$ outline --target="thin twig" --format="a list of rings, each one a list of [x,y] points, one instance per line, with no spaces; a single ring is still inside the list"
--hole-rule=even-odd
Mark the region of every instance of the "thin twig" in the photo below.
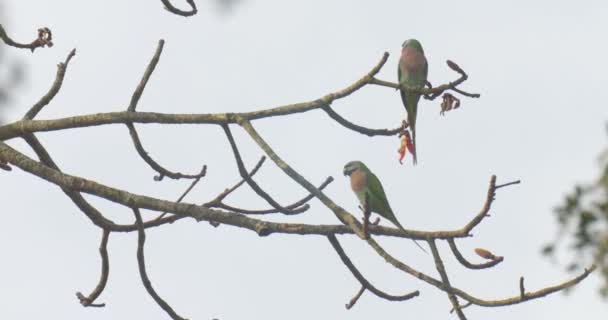
[[[149,156],[148,152],[145,150],[137,132],[134,125],[130,123],[126,123],[135,148],[142,159],[154,170],[159,174],[153,177],[155,181],[161,181],[164,177],[168,177],[172,179],[199,179],[205,176],[206,170],[201,172],[197,174],[185,174],[178,172],[174,172],[167,169],[162,166]]]
[[[446,271],[442,260],[436,245],[435,240],[431,239],[428,239],[428,243],[430,247],[434,260],[436,268],[442,280],[442,283],[446,289],[445,290],[452,305],[458,316],[460,320],[466,320],[466,317],[460,306],[458,299],[451,289],[451,285]]]
[[[206,172],[206,165],[204,165],[202,169],[199,177],[193,180],[189,186],[176,201],[176,203],[178,203],[182,201],[185,197],[198,183],[205,174]],[[161,220],[168,212],[165,211],[154,220]]]
[[[206,203],[205,205],[209,207],[214,207],[249,215],[262,215],[279,213],[280,211],[276,209],[253,210],[249,209],[244,209],[236,207],[219,202],[220,203]],[[304,205],[315,196],[311,194],[309,194],[301,199],[288,205],[284,207],[290,209],[295,209],[300,207]],[[322,184],[318,186],[318,190],[322,190],[333,181],[333,177],[328,177]]]
[[[521,183],[521,180],[517,180],[515,181],[514,181],[502,184],[495,186],[495,189],[497,189],[505,187],[512,185],[519,184]]]
[[[392,136],[396,135],[404,129],[407,124],[406,122],[402,122],[402,126],[394,129],[373,129],[360,126],[350,122],[344,118],[334,111],[330,104],[322,107],[322,110],[326,112],[331,118],[343,126],[349,129],[354,131],[371,137],[372,136],[382,135],[383,136]]]
[[[519,295],[507,298],[495,300],[489,300],[477,298],[460,289],[453,287],[447,287],[443,282],[416,270],[395,258],[384,250],[373,238],[366,240],[374,250],[387,262],[398,269],[432,285],[433,286],[445,292],[451,291],[456,295],[467,301],[479,306],[488,307],[497,307],[518,304],[524,301]],[[559,291],[566,289],[575,285],[584,279],[596,269],[596,265],[593,265],[589,268],[584,270],[582,274],[569,280],[557,285],[546,287],[537,291],[526,293],[526,300],[530,300],[540,298]]]
[[[453,238],[447,239],[447,240],[451,250],[458,261],[464,266],[470,269],[483,269],[492,267],[498,264],[504,260],[504,257],[495,257],[497,258],[492,260],[485,263],[477,264],[472,263],[466,260],[457,247]]]
[[[109,259],[107,249],[107,247],[110,231],[106,229],[103,231],[101,243],[99,249],[100,254],[101,258],[101,274],[100,279],[97,285],[94,289],[88,296],[84,296],[81,292],[77,292],[76,294],[81,304],[85,307],[104,307],[105,303],[96,304],[95,301],[103,291],[107,283],[108,278],[109,274]]]
[[[195,15],[198,11],[195,2],[192,0],[186,0],[186,2],[190,5],[191,9],[187,11],[179,9],[172,5],[170,1],[168,0],[161,0],[161,1],[164,5],[166,10],[174,14],[182,16],[187,17]]]
[[[292,209],[286,207],[281,205],[275,200],[257,184],[249,174],[246,169],[235,141],[230,129],[228,125],[221,125],[232,149],[234,157],[236,161],[239,172],[241,176],[247,183],[251,188],[254,191],[270,205],[278,211],[283,214],[289,215],[301,213],[309,209],[310,205],[306,204],[299,207]]]
[[[461,310],[466,308],[474,304],[471,302],[467,302],[467,303],[461,306],[460,307],[459,309]],[[453,307],[450,311],[450,314],[454,312],[455,310]]]
[[[57,65],[57,70],[56,77],[53,84],[47,94],[46,94],[36,103],[30,108],[28,112],[24,115],[23,120],[31,120],[54,98],[61,88],[65,75],[70,60],[74,57],[76,53],[76,49],[72,49],[64,62]]]
[[[371,84],[388,87],[396,89],[402,89],[414,93],[418,93],[425,96],[426,99],[433,100],[448,90],[454,90],[461,84],[468,79],[468,75],[454,63],[448,59],[446,62],[449,67],[460,74],[460,78],[454,81],[436,87],[412,87],[402,84],[381,80],[374,78],[369,82]],[[467,93],[459,89],[457,92],[472,98],[479,98],[481,94],[475,94]],[[425,85],[430,86],[430,82]]]
[[[127,111],[131,111],[131,112],[135,111],[136,107],[147,84],[159,61],[165,42],[162,38],[158,43],[155,53],[149,63],[140,82],[133,93]]]
[[[391,295],[384,292],[378,289],[369,282],[360,272],[352,262],[340,244],[338,240],[335,235],[329,235],[327,238],[338,255],[343,263],[364,288],[368,290],[377,296],[383,299],[390,301],[401,301],[408,300],[417,296],[421,293],[417,290],[404,295]],[[351,308],[357,300],[353,303],[351,299]]]
[[[138,237],[137,256],[139,271],[143,284],[145,288],[149,294],[162,309],[173,319],[184,320],[184,318],[180,317],[172,308],[168,303],[159,296],[153,288],[150,280],[147,274],[145,263],[144,251],[145,237],[145,233],[142,220],[141,215],[138,208],[133,208],[133,210],[138,228]]]
[[[39,28],[37,32],[37,38],[29,44],[20,43],[15,41],[9,37],[1,23],[0,25],[0,38],[9,46],[10,46],[22,49],[30,49],[33,53],[36,48],[51,47],[53,46],[52,37],[52,33],[50,29],[45,27]]]
[[[348,310],[350,310],[358,300],[364,292],[366,288],[363,286],[361,286],[361,287],[357,294],[352,298],[351,299],[348,304],[345,304],[345,308]]]
[[[273,162],[289,176],[312,194],[316,196],[324,205],[332,211],[341,222],[347,225],[362,239],[366,238],[361,225],[354,216],[333,202],[330,198],[325,195],[301,175],[292,168],[275,153],[274,151],[258,133],[248,120],[241,118],[237,118],[241,126],[248,132],[251,137]]]
[[[371,215],[371,209],[369,197],[369,193],[367,191],[365,194],[365,200],[363,206],[363,228],[364,238],[367,239],[370,237],[369,232],[369,226],[370,222],[369,219]]]
[[[241,177],[241,180],[230,188],[226,189],[221,193],[216,196],[213,200],[206,203],[205,205],[209,206],[213,206],[215,204],[221,203],[226,197],[237,189],[245,183],[245,179]],[[249,177],[253,177],[261,167],[267,158],[263,155],[254,167],[248,174]]]
[[[140,138],[133,123],[128,122],[126,124],[133,143],[136,150],[142,159],[154,170],[158,172],[158,175],[154,177],[154,181],[161,181],[166,176],[173,179],[193,179],[200,180],[200,178],[205,176],[207,170],[203,170],[198,174],[183,174],[179,172],[173,172],[165,168],[149,156],[148,152],[144,148]],[[158,43],[157,48],[145,71],[143,76],[133,93],[128,107],[126,112],[134,112],[146,86],[159,61],[164,45],[164,40],[160,39]]]

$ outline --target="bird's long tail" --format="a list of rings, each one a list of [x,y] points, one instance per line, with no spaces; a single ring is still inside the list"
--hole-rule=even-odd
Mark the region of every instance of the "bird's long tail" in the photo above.
[[[417,164],[417,157],[416,134],[416,127],[417,109],[417,105],[421,95],[409,94],[403,90],[401,90],[401,97],[407,113],[407,122],[412,134],[412,141],[413,149],[412,153],[413,159],[413,165]]]
[[[412,127],[412,137],[413,153],[412,151],[413,159],[413,164],[416,165],[417,163],[417,155],[416,138],[416,132],[415,127],[416,126]]]
[[[415,106],[410,107],[411,112],[410,110],[408,113],[408,124],[412,134],[412,140],[413,150],[412,154],[413,158],[413,164],[416,165],[417,163],[417,155],[416,134],[416,126],[417,106],[413,105]],[[411,99],[414,100],[416,99]]]
[[[414,239],[411,240],[421,249],[421,250],[427,254],[429,253]]]
[[[400,229],[403,231],[406,231],[404,227],[395,219],[394,221],[390,221],[392,222]],[[427,254],[429,253],[414,239],[412,239],[412,240],[421,250]]]

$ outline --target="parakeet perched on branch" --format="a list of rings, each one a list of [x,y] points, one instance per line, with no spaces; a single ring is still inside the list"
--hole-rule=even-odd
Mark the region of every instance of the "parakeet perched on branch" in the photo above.
[[[351,187],[353,191],[356,195],[362,207],[365,208],[367,198],[369,202],[368,205],[371,212],[374,212],[387,219],[400,229],[404,231],[404,229],[395,216],[389,204],[383,187],[376,175],[368,169],[366,165],[360,161],[350,161],[344,167],[343,174],[350,177]],[[415,240],[413,240],[417,246],[426,252]]]
[[[411,87],[423,88],[427,80],[428,70],[428,65],[421,43],[415,39],[410,39],[403,42],[398,68],[398,80],[400,85],[404,85]],[[401,87],[400,92],[403,103],[407,112],[407,119],[409,127],[412,133],[413,149],[413,163],[417,164],[416,129],[416,121],[418,105],[421,94],[408,92]]]

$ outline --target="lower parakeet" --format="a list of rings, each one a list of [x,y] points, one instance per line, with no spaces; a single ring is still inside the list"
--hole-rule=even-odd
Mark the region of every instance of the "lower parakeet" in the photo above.
[[[369,202],[369,208],[371,212],[374,212],[387,219],[400,229],[404,231],[404,229],[397,219],[389,204],[384,190],[381,183],[375,174],[361,161],[352,161],[345,164],[343,171],[344,175],[350,177],[351,187],[359,200],[359,201],[363,209],[366,205],[366,198]],[[417,246],[426,252],[415,240],[413,240]]]

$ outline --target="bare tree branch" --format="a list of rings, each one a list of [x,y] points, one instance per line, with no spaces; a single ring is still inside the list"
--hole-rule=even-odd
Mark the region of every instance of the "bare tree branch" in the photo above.
[[[237,146],[229,127],[225,123],[222,127],[232,149],[234,157],[236,161],[239,172],[241,176],[254,191],[270,205],[275,209],[281,213],[288,215],[298,214],[303,212],[309,209],[310,207],[307,203],[299,207],[292,209],[285,207],[281,205],[259,186],[248,173],[244,165]]]
[[[353,275],[359,282],[362,286],[362,288],[368,290],[377,296],[383,299],[391,301],[401,301],[408,300],[417,296],[421,293],[417,290],[404,295],[391,295],[384,292],[378,289],[369,282],[359,271],[354,265],[345,252],[341,246],[338,240],[335,235],[329,235],[327,238],[336,252],[339,256],[342,261],[347,267]],[[359,294],[356,299],[351,300],[351,302],[347,308],[350,309],[356,302],[358,298]],[[362,289],[360,293],[362,293]]]
[[[372,129],[357,125],[346,120],[333,110],[330,105],[322,106],[323,111],[325,111],[330,117],[343,126],[349,129],[371,137],[372,136],[380,135],[389,136],[397,135],[400,132],[406,127],[406,123],[399,127],[394,129]]]
[[[81,292],[77,292],[76,294],[81,304],[85,307],[104,307],[105,303],[98,304],[94,303],[95,301],[103,291],[107,283],[108,278],[109,274],[109,259],[107,250],[107,246],[110,232],[109,230],[103,230],[102,238],[99,250],[101,258],[101,274],[100,279],[97,285],[94,289],[88,296],[84,296]]]
[[[162,166],[149,156],[148,152],[145,150],[133,123],[126,123],[126,124],[133,143],[136,150],[140,156],[151,168],[159,173],[159,175],[154,177],[154,180],[160,181],[166,176],[173,179],[182,179],[182,178],[199,180],[206,175],[206,167],[198,174],[183,174],[179,172],[173,172],[167,169]],[[133,93],[127,110],[129,112],[134,112],[146,86],[159,61],[164,45],[164,40],[160,39],[154,55],[148,65],[140,82]]]
[[[218,194],[214,199],[206,203],[207,206],[212,207],[216,204],[222,203],[222,202],[226,197],[237,189],[245,183],[245,179],[243,177],[241,180],[230,188],[225,189],[222,193]],[[263,155],[254,167],[248,174],[249,177],[253,177],[261,167],[267,158]]]
[[[200,179],[206,175],[206,170],[202,170],[199,174],[185,174],[178,172],[174,172],[167,169],[162,166],[149,156],[148,152],[144,148],[142,144],[138,134],[133,124],[131,123],[126,123],[135,148],[142,159],[154,170],[160,174],[154,177],[154,181],[160,181],[166,176],[173,179]]]
[[[137,258],[139,270],[143,285],[149,294],[154,300],[172,319],[177,320],[185,320],[176,313],[168,303],[159,296],[153,288],[150,280],[147,274],[145,263],[144,249],[145,239],[145,233],[142,220],[141,215],[138,208],[132,208],[136,219],[136,223],[138,227],[138,235]]]
[[[350,310],[358,300],[364,292],[366,290],[365,286],[361,286],[361,287],[357,294],[352,298],[351,299],[348,304],[345,304],[345,308],[348,310]]]
[[[56,95],[59,91],[62,85],[68,65],[70,61],[74,56],[76,52],[76,49],[73,49],[68,55],[65,62],[57,64],[57,71],[56,78],[53,84],[47,94],[42,97],[37,103],[33,105],[31,109],[27,112],[23,118],[25,120],[30,120],[34,118]]]
[[[162,38],[158,43],[157,48],[142,77],[138,85],[132,95],[127,111],[134,112],[146,86],[160,59],[165,42]]]
[[[464,266],[470,269],[483,269],[492,267],[498,264],[504,260],[504,257],[498,257],[488,262],[480,264],[475,264],[471,263],[465,259],[458,249],[453,238],[449,238],[451,239],[447,239],[451,250],[458,261]]]
[[[104,306],[94,303],[105,287],[109,271],[107,245],[110,232],[138,232],[137,256],[140,275],[145,288],[159,306],[174,319],[182,319],[154,290],[147,274],[144,257],[145,229],[165,225],[184,218],[206,221],[214,225],[225,224],[254,231],[260,236],[267,236],[273,233],[326,236],[340,258],[360,284],[361,288],[345,307],[351,308],[366,290],[383,299],[391,301],[404,301],[419,295],[418,291],[402,295],[391,295],[376,288],[358,270],[340,245],[336,234],[356,234],[390,265],[445,292],[459,318],[466,319],[463,309],[471,305],[490,307],[510,305],[542,297],[577,284],[595,270],[595,264],[577,277],[558,285],[548,287],[532,292],[526,292],[522,276],[518,296],[495,300],[480,299],[452,286],[436,244],[439,240],[446,240],[457,260],[467,268],[476,269],[489,268],[504,260],[483,249],[476,249],[477,254],[492,261],[480,264],[469,263],[459,251],[453,239],[471,237],[472,230],[489,214],[497,189],[520,183],[519,180],[497,185],[495,176],[491,177],[484,203],[480,211],[460,229],[444,231],[399,230],[375,225],[369,222],[370,207],[365,207],[363,224],[323,193],[323,189],[334,179],[330,177],[317,188],[282,159],[256,130],[252,124],[253,120],[290,115],[321,109],[332,119],[346,128],[369,136],[398,134],[407,127],[406,121],[397,129],[372,129],[349,122],[331,108],[332,102],[346,97],[370,84],[384,86],[419,93],[431,100],[443,95],[442,112],[458,108],[461,102],[448,91],[452,91],[467,97],[476,98],[480,95],[467,92],[457,87],[468,79],[468,75],[455,63],[448,60],[447,65],[461,76],[457,80],[435,87],[428,82],[428,88],[410,87],[376,79],[377,74],[387,61],[388,53],[366,74],[348,87],[311,101],[269,108],[251,112],[206,114],[167,114],[136,111],[136,107],[159,60],[164,46],[164,41],[160,40],[156,50],[132,96],[127,111],[94,114],[50,120],[34,120],[35,116],[59,93],[69,61],[74,56],[74,51],[59,65],[55,81],[46,95],[29,110],[21,120],[0,127],[0,168],[10,169],[10,164],[58,186],[103,233],[100,249],[102,264],[101,278],[97,286],[89,296],[77,293],[82,306]],[[62,172],[33,133],[44,131],[53,131],[109,124],[123,124],[127,126],[137,152],[144,161],[159,173],[157,181],[165,177],[195,179],[175,202],[136,194]],[[181,202],[206,173],[206,166],[196,175],[186,175],[169,171],[153,160],[144,149],[135,127],[136,123],[212,124],[221,126],[231,147],[239,172],[241,180],[203,205]],[[230,124],[238,124],[280,169],[310,194],[288,206],[281,205],[256,183],[253,177],[264,161],[264,156],[250,172],[246,169],[237,144],[230,129]],[[426,240],[429,244],[440,279],[423,273],[396,259],[380,246],[372,236],[390,236],[415,240]],[[297,214],[306,211],[312,198],[318,198],[342,223],[337,225],[322,225],[272,222],[254,218],[247,215],[276,213]],[[84,199],[82,192],[131,208],[135,216],[135,224],[120,225],[107,218]],[[270,205],[272,209],[254,210],[232,206],[224,203],[225,198],[245,183]],[[4,141],[18,137],[25,139],[41,161],[36,161],[9,146]],[[36,44],[30,44],[28,48],[52,45],[50,29],[40,29]],[[186,16],[195,14],[197,10],[193,0],[186,0],[193,10],[185,11],[177,9],[168,1],[161,0],[170,12]],[[154,219],[144,222],[139,209],[147,209],[164,213]],[[6,34],[0,24],[0,37],[7,43],[15,43]]]
[[[205,204],[206,206],[218,208],[249,215],[263,215],[270,214],[281,213],[278,209],[264,209],[260,210],[244,209],[225,204],[220,202],[221,203],[209,203]],[[294,210],[303,206],[315,196],[310,194],[303,198],[284,207],[288,209]],[[328,177],[317,189],[322,190],[333,181],[333,177]],[[289,215],[299,214],[305,212],[303,211]]]
[[[38,29],[37,38],[29,44],[21,43],[15,41],[10,37],[8,35],[2,25],[0,23],[0,38],[9,46],[22,49],[30,49],[33,53],[36,48],[51,47],[53,46],[52,37],[52,33],[49,28],[43,27]]]
[[[378,73],[387,60],[389,54],[385,52],[381,59],[368,73],[351,85],[339,91],[331,93],[312,101],[281,106],[251,112],[239,113],[195,114],[171,114],[144,112],[116,112],[102,113],[51,120],[36,120],[30,121],[24,120],[5,125],[0,127],[0,140],[7,140],[18,137],[26,133],[33,133],[41,131],[54,131],[75,128],[89,127],[101,125],[114,124],[139,123],[180,124],[226,124],[237,123],[236,118],[243,118],[252,120],[296,114],[318,109],[335,101],[346,97],[368,84],[374,75]]]
[[[206,172],[206,165],[204,165],[202,169],[199,177],[193,180],[189,186],[176,201],[178,203],[182,201],[185,197],[198,183],[205,174]],[[154,220],[160,220],[169,212],[164,212],[159,216]]]
[[[189,5],[192,9],[187,11],[179,9],[172,5],[170,1],[168,0],[161,0],[165,7],[165,9],[174,14],[182,16],[187,17],[195,15],[198,11],[195,3],[194,0],[185,0]]]
[[[427,241],[431,249],[431,252],[433,256],[436,268],[442,280],[443,285],[447,288],[451,288],[451,284],[438,250],[434,239],[430,239]],[[466,320],[466,317],[461,309],[458,299],[455,295],[451,290],[446,290],[448,297],[453,307],[453,309],[461,320]]]
[[[343,225],[316,225],[292,223],[279,223],[266,221],[227,211],[218,210],[192,204],[172,202],[135,194],[122,190],[106,186],[96,182],[63,173],[53,168],[48,167],[35,161],[4,143],[0,141],[0,152],[9,162],[22,170],[30,173],[68,190],[87,193],[130,207],[135,206],[161,212],[168,212],[178,215],[144,223],[145,228],[154,227],[173,222],[185,217],[190,217],[200,221],[212,221],[248,229],[256,232],[261,236],[267,236],[273,233],[322,235],[326,236],[332,234],[354,234],[352,227]],[[429,231],[401,230],[388,227],[369,225],[369,234],[422,240],[428,238],[442,239],[467,237],[461,230],[449,231]],[[133,231],[133,225],[116,225],[112,223],[107,227],[112,231],[127,232]],[[343,213],[347,212],[330,200],[329,205]],[[361,224],[349,214],[354,224],[359,226],[361,232]],[[314,196],[321,192],[311,184]]]
[[[455,63],[447,59],[446,63],[450,68],[460,74],[460,78],[452,82],[435,87],[427,88],[415,87],[411,87],[404,84],[400,84],[381,80],[374,78],[369,82],[372,84],[398,89],[402,88],[407,91],[424,95],[426,99],[433,100],[448,90],[453,90],[459,93],[472,98],[479,98],[481,94],[475,94],[467,93],[461,90],[458,90],[457,87],[468,79],[468,75]],[[428,84],[430,87],[430,82]]]

